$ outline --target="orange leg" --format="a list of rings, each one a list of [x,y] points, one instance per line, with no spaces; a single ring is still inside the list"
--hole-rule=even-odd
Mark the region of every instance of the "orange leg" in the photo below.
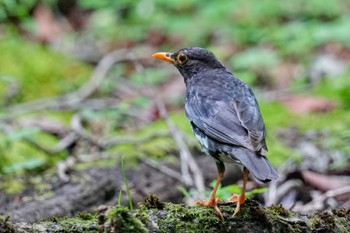
[[[242,191],[240,195],[234,194],[233,194],[231,198],[228,199],[228,202],[232,202],[236,203],[236,208],[234,213],[232,217],[235,217],[240,211],[240,207],[245,201],[245,193],[246,185],[248,178],[249,172],[247,168],[245,166],[243,169],[243,184]]]
[[[217,190],[222,179],[224,175],[225,169],[224,165],[222,162],[218,162],[216,163],[218,171],[218,176],[213,190],[209,199],[210,200],[204,200],[198,201],[194,204],[204,206],[208,207],[209,206],[215,207],[214,208],[216,212],[221,218],[223,221],[224,219],[224,218],[220,210],[217,206],[217,203],[222,201],[220,199],[215,197],[216,195]]]

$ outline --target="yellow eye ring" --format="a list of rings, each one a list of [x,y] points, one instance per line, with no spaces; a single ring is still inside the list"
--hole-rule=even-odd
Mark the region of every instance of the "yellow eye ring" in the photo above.
[[[185,54],[181,53],[179,55],[178,53],[177,60],[180,64],[185,64],[188,60],[187,56]]]

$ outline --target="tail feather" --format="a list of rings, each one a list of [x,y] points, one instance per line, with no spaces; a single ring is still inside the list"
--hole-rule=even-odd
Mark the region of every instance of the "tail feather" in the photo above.
[[[245,148],[240,148],[236,147],[238,148],[232,148],[232,153],[242,164],[244,166],[248,169],[255,181],[259,183],[265,183],[269,182],[278,178],[278,174],[276,170],[271,165],[266,157],[258,154],[253,151],[249,150]]]

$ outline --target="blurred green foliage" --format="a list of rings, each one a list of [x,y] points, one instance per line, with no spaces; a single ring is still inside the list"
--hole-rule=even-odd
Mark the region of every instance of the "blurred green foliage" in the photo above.
[[[35,6],[38,2],[38,0],[0,0],[0,22],[10,23],[10,29],[13,30],[17,30],[11,24],[17,24],[26,29],[31,31],[35,31],[35,24],[33,19],[31,15]],[[41,2],[55,8],[56,0],[41,0]]]
[[[271,68],[277,65],[281,62],[281,60],[276,53],[276,51],[272,50],[263,49],[257,48],[253,48],[241,52],[236,54],[235,56],[230,59],[230,61],[235,70],[247,70],[251,69],[253,70],[262,69],[266,70]]]
[[[98,40],[115,45],[127,42],[143,44],[148,43],[152,37],[164,37],[162,42],[157,42],[160,49],[175,50],[181,47],[196,46],[206,47],[214,51],[233,71],[240,78],[250,84],[256,84],[258,73],[262,70],[269,70],[288,61],[294,61],[304,68],[315,58],[320,47],[328,43],[335,43],[347,49],[350,45],[350,19],[349,15],[350,1],[346,0],[323,1],[317,0],[302,1],[272,0],[224,0],[220,1],[176,0],[167,1],[159,0],[121,1],[101,0],[77,0],[78,6],[92,11],[86,30]],[[29,42],[16,33],[9,19],[15,18],[25,29],[34,31],[33,19],[30,15],[36,0],[3,0],[0,4],[0,21],[8,21],[1,27],[0,46],[0,98],[9,84],[18,83],[22,94],[13,101],[16,103],[50,96],[54,96],[77,89],[90,75],[91,67],[53,51],[44,46]],[[305,116],[296,116],[280,104],[259,101],[268,132],[269,158],[276,167],[288,158],[300,156],[292,149],[288,149],[276,136],[279,129],[293,125],[306,132],[309,128],[327,130],[332,137],[327,141],[329,148],[339,148],[349,155],[347,144],[350,140],[349,132],[350,124],[348,111],[350,106],[349,78],[350,70],[338,77],[324,77],[312,90],[307,90],[308,94],[318,95],[337,101],[339,109],[327,114],[312,114]],[[47,155],[24,142],[26,137],[32,137],[47,145],[53,145],[57,141],[48,135],[35,129],[27,131],[19,131],[9,135],[0,134],[0,172],[16,173],[52,165],[57,160],[67,155],[61,153],[52,160]],[[122,101],[117,108],[95,111],[88,109],[83,111],[82,116],[92,121],[104,121],[107,129],[103,136],[121,136],[126,134],[136,137],[143,137],[151,134],[155,131],[162,131],[168,129],[163,121],[157,121],[140,130],[128,132],[123,128],[118,128],[118,122],[126,122],[128,117],[123,113],[131,108],[151,105],[150,99],[140,96],[130,101]],[[130,74],[126,67],[121,65],[111,72],[98,91],[98,95],[105,95],[113,93],[118,82],[116,77],[125,76],[138,88],[145,84],[161,84],[167,81],[167,70],[149,68],[142,74],[135,72]],[[138,146],[132,145],[121,145],[110,148],[108,152],[122,154],[134,157],[148,155],[164,158],[176,148],[171,138],[163,137]],[[170,114],[175,123],[189,136],[192,132],[183,112]],[[69,119],[72,113],[44,113],[51,118]],[[301,73],[294,82],[302,85],[308,83],[306,71]],[[43,1],[57,12],[57,2],[52,0]],[[231,46],[231,51],[227,54],[226,45]]]
[[[347,0],[321,1],[315,0],[305,1],[299,0],[295,1],[261,0],[239,0],[233,1],[229,0],[217,1],[182,0],[172,1],[152,0],[130,1],[90,1],[80,0],[79,4],[83,7],[89,9],[98,9],[93,28],[98,31],[98,35],[104,38],[109,37],[114,40],[140,40],[146,38],[152,28],[167,35],[179,37],[184,40],[184,44],[209,47],[216,38],[222,41],[231,41],[242,46],[260,43],[269,43],[277,46],[279,52],[290,54],[307,53],[317,46],[326,41],[332,40],[348,44],[350,21],[347,14],[350,4]]]
[[[14,17],[18,17],[20,20],[24,20],[30,17],[30,11],[34,6],[37,0],[19,0],[21,1],[13,0],[2,0],[0,3],[0,21],[2,21],[7,20]]]
[[[16,98],[11,100],[11,104],[28,101],[36,99],[55,96],[75,90],[89,77],[91,70],[90,66],[72,59],[53,51],[46,47],[32,43],[20,38],[18,35],[11,33],[0,39],[0,97],[3,98],[8,88],[13,84],[19,86],[19,94]],[[57,139],[51,135],[34,128],[30,129],[22,129],[9,133],[4,133],[0,132],[0,172],[7,173],[22,173],[26,171],[41,169],[52,166],[59,160],[65,157],[67,153],[60,153],[54,156],[50,156],[24,141],[28,138],[35,140],[48,147],[55,145]],[[66,113],[47,113],[46,115],[51,118],[63,120],[67,119]],[[0,109],[0,113],[3,113],[3,109]],[[3,126],[6,128],[5,121]],[[69,113],[69,118],[71,117],[71,113]]]
[[[9,173],[22,174],[26,171],[31,171],[39,169],[39,170],[53,165],[59,160],[65,157],[66,153],[65,152],[58,154],[54,156],[48,156],[47,154],[33,146],[24,141],[29,138],[38,141],[46,146],[53,146],[56,140],[53,136],[40,132],[40,130],[33,128],[26,128],[28,129],[23,129],[7,134],[0,133],[0,172],[11,174]]]
[[[216,194],[216,198],[218,198],[225,202],[234,194],[238,194],[242,192],[241,186],[236,184],[228,185],[224,187],[220,184]],[[196,190],[192,190],[188,191],[182,186],[177,186],[177,188],[185,197],[190,198],[195,195],[198,191]],[[245,193],[246,197],[252,197],[253,195],[262,193],[266,192],[268,188],[264,187],[265,188],[256,188],[252,190]],[[217,180],[213,180],[210,184],[210,185],[213,189]],[[206,191],[205,194],[206,197],[210,197],[211,191]]]
[[[7,85],[6,80],[1,77],[6,77],[19,85],[21,94],[15,101],[21,102],[46,97],[54,96],[75,90],[89,77],[91,70],[90,66],[81,63],[49,49],[49,48],[31,43],[13,34],[0,39],[0,95],[2,97]]]
[[[216,197],[222,199],[220,200],[226,201],[234,194],[240,194],[242,190],[240,185],[232,184],[233,185],[228,185],[224,187],[220,186],[222,185],[220,183],[217,193]],[[264,187],[265,188],[256,188],[250,191],[245,193],[246,197],[251,197],[255,194],[258,194],[266,192],[268,188]],[[211,182],[210,186],[213,188],[215,187],[216,180],[215,180]],[[211,195],[210,194],[209,191],[206,195],[207,196]]]

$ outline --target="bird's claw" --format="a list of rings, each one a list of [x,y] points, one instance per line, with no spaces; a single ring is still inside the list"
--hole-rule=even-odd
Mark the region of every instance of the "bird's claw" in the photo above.
[[[234,213],[232,217],[235,217],[240,211],[240,207],[243,203],[244,205],[245,199],[245,195],[242,195],[234,194],[226,201],[229,203],[236,203],[236,208]]]
[[[214,208],[216,212],[224,222],[224,218],[222,213],[218,207],[217,204],[218,203],[222,202],[223,201],[219,198],[214,198],[216,199],[202,200],[196,201],[195,204],[198,205],[208,207],[214,207]]]
[[[239,200],[240,195],[236,194],[234,194],[226,201],[229,203],[237,203]]]
[[[197,205],[206,206],[206,207],[210,206],[214,206],[218,204],[216,203],[219,203],[223,201],[219,198],[214,198],[216,199],[203,200],[199,200],[194,203]]]

